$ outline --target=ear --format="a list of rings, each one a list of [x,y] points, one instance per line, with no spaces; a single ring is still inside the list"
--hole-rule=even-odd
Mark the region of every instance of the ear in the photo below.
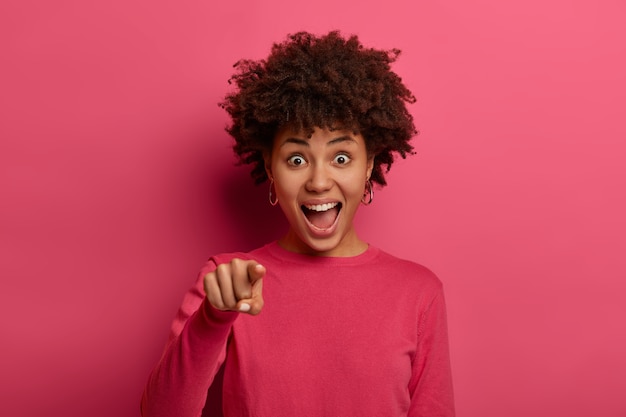
[[[372,155],[368,157],[367,166],[367,177],[366,175],[367,180],[369,180],[371,176],[373,169],[374,165],[374,161],[375,157],[376,156]]]

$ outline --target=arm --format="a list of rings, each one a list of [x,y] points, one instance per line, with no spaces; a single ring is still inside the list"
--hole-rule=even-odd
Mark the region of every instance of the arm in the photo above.
[[[412,376],[409,387],[411,395],[411,403],[408,417],[454,417],[455,413],[449,353],[446,310],[442,287],[435,296],[421,318],[418,333],[418,344],[413,362]]]
[[[206,399],[208,389],[225,358],[226,345],[233,324],[239,313],[228,311],[219,311],[210,305],[203,289],[204,276],[217,268],[212,260],[201,272],[196,286],[187,293],[172,326],[168,343],[160,360],[150,376],[141,403],[141,410],[144,417],[164,416],[197,417],[201,415]]]

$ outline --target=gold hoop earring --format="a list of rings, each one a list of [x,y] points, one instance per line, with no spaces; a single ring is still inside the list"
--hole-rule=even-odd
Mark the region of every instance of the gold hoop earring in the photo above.
[[[374,193],[372,184],[369,178],[366,182],[364,191],[363,196],[361,200],[362,204],[367,205],[365,206],[370,205],[373,201],[374,197]]]
[[[273,193],[272,191],[273,185],[274,187],[274,182],[273,178],[270,178],[269,195],[269,202],[272,206],[276,206],[278,203],[278,198],[275,194],[275,190]]]

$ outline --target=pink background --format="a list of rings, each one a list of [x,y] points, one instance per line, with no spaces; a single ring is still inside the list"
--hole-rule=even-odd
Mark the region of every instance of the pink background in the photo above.
[[[626,5],[622,0],[586,1],[545,0],[357,1],[159,1],[137,0],[81,1],[5,0],[0,4],[0,120],[0,321],[0,416],[137,416],[143,384],[161,352],[176,308],[206,257],[217,252],[250,249],[278,236],[285,226],[277,209],[268,206],[265,186],[254,188],[245,169],[233,166],[224,113],[216,104],[226,92],[233,63],[243,57],[261,58],[287,33],[303,29],[319,33],[336,28],[359,35],[367,45],[404,50],[395,68],[420,99],[413,109],[421,134],[414,143],[419,154],[394,166],[386,189],[377,191],[374,204],[362,210],[357,220],[362,237],[388,251],[425,264],[438,274],[446,286],[458,416],[472,417],[626,416],[626,192],[626,24]]]

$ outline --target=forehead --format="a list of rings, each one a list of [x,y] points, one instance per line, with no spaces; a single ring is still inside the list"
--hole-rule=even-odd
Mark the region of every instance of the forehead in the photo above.
[[[283,146],[287,144],[292,144],[304,146],[311,146],[317,143],[320,144],[331,145],[341,143],[361,145],[366,145],[361,134],[351,129],[337,129],[319,128],[317,127],[311,130],[298,130],[291,128],[285,128],[278,131],[275,137],[274,144],[274,148]]]

